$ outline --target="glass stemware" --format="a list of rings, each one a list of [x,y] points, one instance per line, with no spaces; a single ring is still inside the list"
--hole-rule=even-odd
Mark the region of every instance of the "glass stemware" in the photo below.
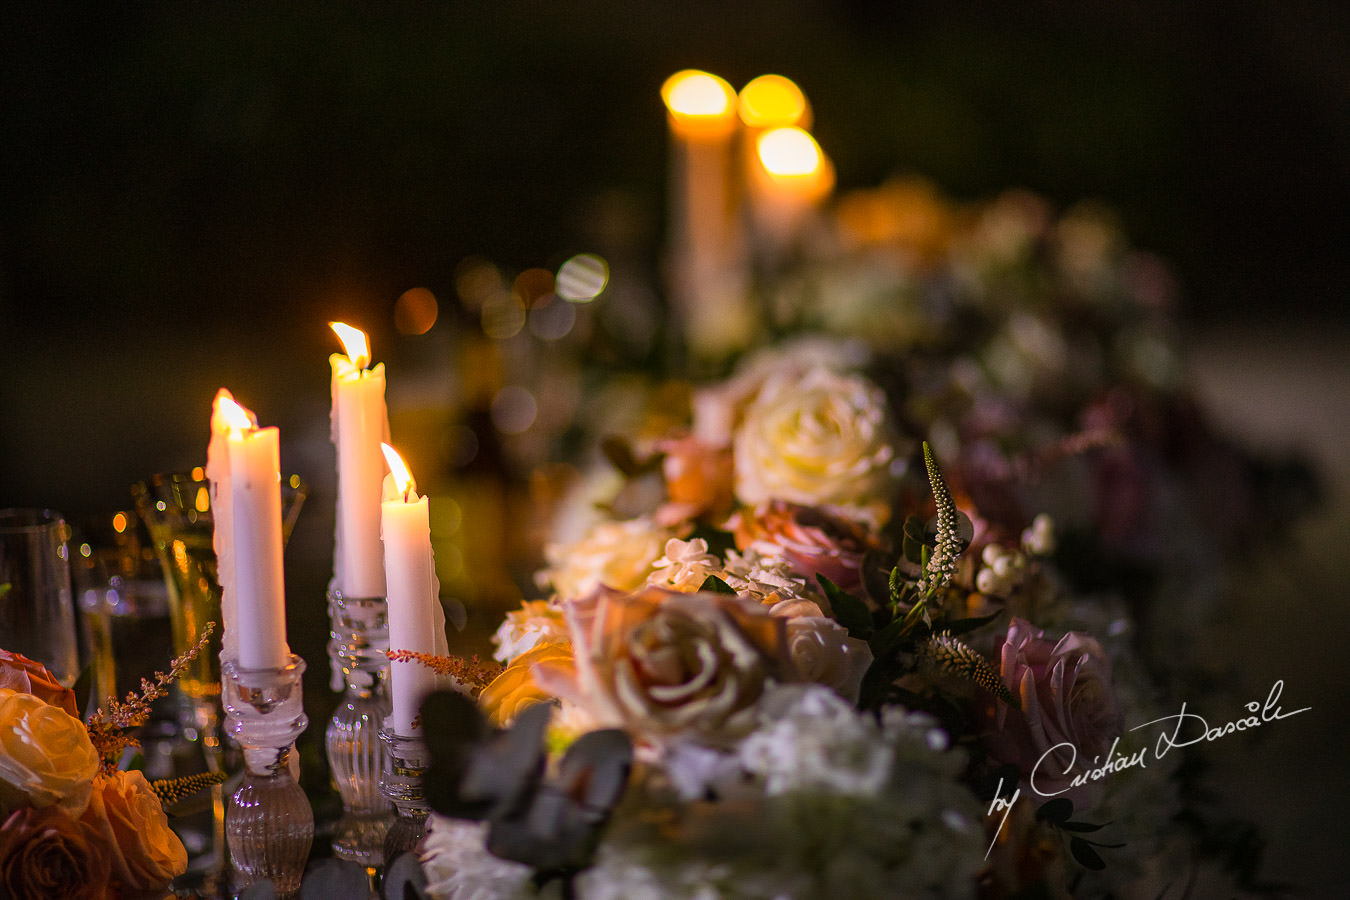
[[[6,648],[44,664],[63,685],[72,686],[80,673],[75,607],[72,596],[68,548],[69,528],[61,515],[50,510],[0,509],[0,636]]]

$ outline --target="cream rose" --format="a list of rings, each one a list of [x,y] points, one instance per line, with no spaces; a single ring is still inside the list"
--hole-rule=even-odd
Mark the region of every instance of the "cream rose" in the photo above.
[[[568,609],[576,666],[571,672],[541,662],[533,670],[540,686],[589,713],[599,727],[621,727],[645,742],[658,744],[671,735],[690,734],[715,745],[744,735],[755,726],[755,705],[770,681],[795,675],[787,658],[785,621],[772,616],[752,601],[725,594],[675,592],[652,587],[637,593],[598,592]]]
[[[492,639],[497,648],[493,654],[493,658],[507,665],[523,654],[538,646],[567,642],[566,628],[561,611],[546,601],[524,601],[520,609],[509,612]]]
[[[866,641],[848,636],[847,630],[836,621],[826,617],[800,617],[787,620],[787,633],[789,655],[802,680],[828,687],[850,702],[857,702],[863,677],[873,661],[873,655]]]
[[[879,524],[885,515],[896,448],[883,392],[867,379],[818,367],[800,377],[785,375],[769,379],[747,409],[733,441],[736,497],[751,506],[778,500],[824,508],[847,517]]]
[[[112,849],[113,879],[125,889],[136,891],[163,889],[174,878],[186,871],[188,859],[185,847],[169,825],[160,800],[141,772],[117,770],[110,776],[98,776],[88,806],[82,820],[94,828]]]
[[[99,759],[84,725],[75,717],[31,694],[0,687],[0,811],[7,812],[23,805],[38,807],[57,805],[77,818],[84,811],[90,796],[92,781],[98,770]]]
[[[633,590],[641,586],[652,571],[654,561],[661,557],[666,541],[675,536],[669,529],[660,528],[645,518],[600,523],[579,540],[569,544],[551,544],[544,550],[549,567],[540,574],[539,581],[550,585],[560,598],[565,600],[583,596],[603,585],[621,591]]]

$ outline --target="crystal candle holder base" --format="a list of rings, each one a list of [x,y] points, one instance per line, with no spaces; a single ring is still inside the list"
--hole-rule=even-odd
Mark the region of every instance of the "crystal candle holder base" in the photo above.
[[[380,783],[380,792],[395,806],[396,816],[385,838],[384,857],[386,863],[392,863],[402,853],[414,850],[425,834],[426,822],[430,809],[426,802],[422,779],[429,765],[427,745],[420,735],[399,735],[387,727],[380,732],[380,738],[386,749],[387,761],[384,776]]]
[[[308,799],[292,775],[289,758],[295,741],[309,723],[303,711],[302,677],[306,663],[293,654],[287,666],[276,669],[242,669],[234,659],[222,662],[223,699],[226,712],[226,731],[243,750],[245,769],[242,781],[230,798],[225,817],[225,833],[238,885],[242,888],[261,880],[270,880],[279,898],[296,897],[314,838],[313,812]]]
[[[389,664],[385,652],[388,647],[387,603],[383,598],[346,598],[336,591],[330,591],[328,598],[331,628],[329,651],[334,670],[341,673],[345,692],[326,729],[326,751],[335,784],[342,798],[344,812],[359,815],[388,814],[392,808],[379,790],[379,782],[385,768],[385,750],[378,734],[391,708],[387,690]]]

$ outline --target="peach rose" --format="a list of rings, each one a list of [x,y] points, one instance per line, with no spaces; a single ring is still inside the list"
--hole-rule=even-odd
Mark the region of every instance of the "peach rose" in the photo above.
[[[550,701],[553,697],[538,685],[533,674],[535,664],[545,663],[558,672],[574,671],[572,648],[564,643],[547,643],[539,645],[516,657],[506,669],[482,690],[478,698],[479,705],[495,725],[504,726],[516,718],[523,709],[535,703]]]
[[[644,517],[629,520],[604,522],[591,529],[582,539],[566,544],[549,544],[544,551],[549,567],[537,576],[539,582],[551,585],[559,598],[565,600],[586,595],[600,586],[626,591],[635,589],[642,585],[652,570],[654,561],[660,557],[667,540],[676,535],[669,529],[660,527]]]
[[[99,759],[83,723],[69,714],[29,693],[0,687],[0,813],[27,805],[40,807],[56,805],[77,818],[88,803],[92,781],[99,768]]]
[[[110,867],[108,849],[96,831],[53,806],[23,807],[13,812],[0,825],[0,896],[10,900],[108,900],[110,889],[109,881]]]
[[[540,686],[588,713],[598,727],[619,727],[654,744],[677,734],[689,734],[714,744],[745,735],[755,726],[755,706],[771,679],[789,680],[796,675],[788,658],[785,620],[772,616],[756,603],[733,595],[677,592],[653,587],[631,594],[602,590],[570,605],[567,611],[575,655],[575,668],[568,672],[545,662],[534,667],[535,677]]]
[[[95,830],[112,849],[113,879],[123,888],[137,891],[164,889],[171,880],[186,871],[188,859],[185,847],[170,827],[159,798],[141,772],[117,770],[112,776],[98,776],[88,806],[82,820]]]
[[[59,683],[45,666],[18,653],[0,649],[0,687],[29,693],[52,705],[62,709],[72,716],[78,716],[75,693]]]
[[[729,446],[716,446],[691,435],[660,441],[656,448],[664,454],[662,464],[668,502],[658,514],[661,521],[675,523],[708,513],[719,515],[729,511],[734,501],[732,489],[733,475],[731,450]]]

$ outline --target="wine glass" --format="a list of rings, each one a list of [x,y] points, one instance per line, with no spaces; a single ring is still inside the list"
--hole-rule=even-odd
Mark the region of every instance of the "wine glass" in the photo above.
[[[49,510],[25,509],[0,509],[0,637],[6,648],[44,664],[58,681],[67,686],[73,685],[80,673],[75,610],[71,589],[68,547],[69,528],[60,514]]]

